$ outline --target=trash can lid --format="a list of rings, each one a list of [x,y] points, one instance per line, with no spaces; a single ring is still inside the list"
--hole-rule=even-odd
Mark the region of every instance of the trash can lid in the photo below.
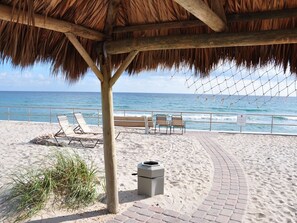
[[[156,177],[164,176],[164,168],[160,161],[145,161],[143,162],[138,164],[138,176],[141,177],[155,178]]]
[[[158,161],[146,161],[142,162],[142,165],[147,166],[159,166],[160,164],[160,162]]]

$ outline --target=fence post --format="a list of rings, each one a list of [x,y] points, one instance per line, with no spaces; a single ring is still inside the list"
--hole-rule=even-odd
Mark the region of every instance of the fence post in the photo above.
[[[210,131],[212,131],[212,113],[210,113]]]
[[[74,126],[74,115],[75,109],[73,107],[72,112],[72,123]]]
[[[7,120],[10,121],[10,107],[8,107],[7,110]]]
[[[98,108],[97,112],[98,118],[98,126],[100,126],[100,110]]]
[[[50,125],[52,122],[52,108],[50,108]]]
[[[31,108],[28,108],[28,120],[30,123],[31,119]]]
[[[271,129],[270,133],[272,134],[273,132],[273,127],[274,123],[273,119],[274,121],[274,116],[272,114],[271,119]]]

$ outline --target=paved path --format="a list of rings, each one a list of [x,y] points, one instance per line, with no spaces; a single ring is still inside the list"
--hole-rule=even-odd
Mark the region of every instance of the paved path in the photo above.
[[[202,223],[206,222],[231,223],[237,223],[241,222],[246,209],[248,190],[244,173],[237,160],[231,155],[221,148],[221,146],[215,142],[210,133],[187,133],[189,136],[197,138],[201,144],[210,156],[214,167],[214,174],[212,187],[208,195],[202,203],[196,207],[198,208],[191,217],[171,210],[167,210],[157,207],[150,206],[141,202],[137,202],[126,211],[121,214],[116,216],[113,220],[108,221],[108,223],[131,222],[142,222],[155,223],[168,222],[172,223],[177,222],[185,222]]]

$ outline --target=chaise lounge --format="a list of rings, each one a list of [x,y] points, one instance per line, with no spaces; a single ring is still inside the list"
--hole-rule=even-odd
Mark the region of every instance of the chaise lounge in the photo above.
[[[74,113],[74,116],[78,124],[78,126],[73,130],[76,132],[86,134],[100,134],[104,133],[102,131],[98,132],[93,131],[87,124],[82,114],[83,113]]]
[[[98,135],[91,134],[89,133],[81,134],[75,133],[72,127],[69,123],[68,119],[66,115],[58,115],[57,118],[60,126],[60,130],[56,133],[55,133],[54,137],[57,143],[59,144],[57,137],[64,137],[68,139],[69,141],[68,146],[72,141],[76,141],[81,143],[80,144],[84,147],[89,148],[94,148],[97,144],[102,143],[103,143],[103,139],[98,137]],[[90,146],[88,146],[83,144],[83,142],[91,142],[94,144]]]

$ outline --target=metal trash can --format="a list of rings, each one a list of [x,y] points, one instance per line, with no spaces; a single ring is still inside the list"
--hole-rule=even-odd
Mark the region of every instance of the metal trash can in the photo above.
[[[141,195],[146,195],[151,197],[155,195],[162,194],[164,194],[164,167],[157,161],[146,161],[139,164],[138,165],[138,194]]]

